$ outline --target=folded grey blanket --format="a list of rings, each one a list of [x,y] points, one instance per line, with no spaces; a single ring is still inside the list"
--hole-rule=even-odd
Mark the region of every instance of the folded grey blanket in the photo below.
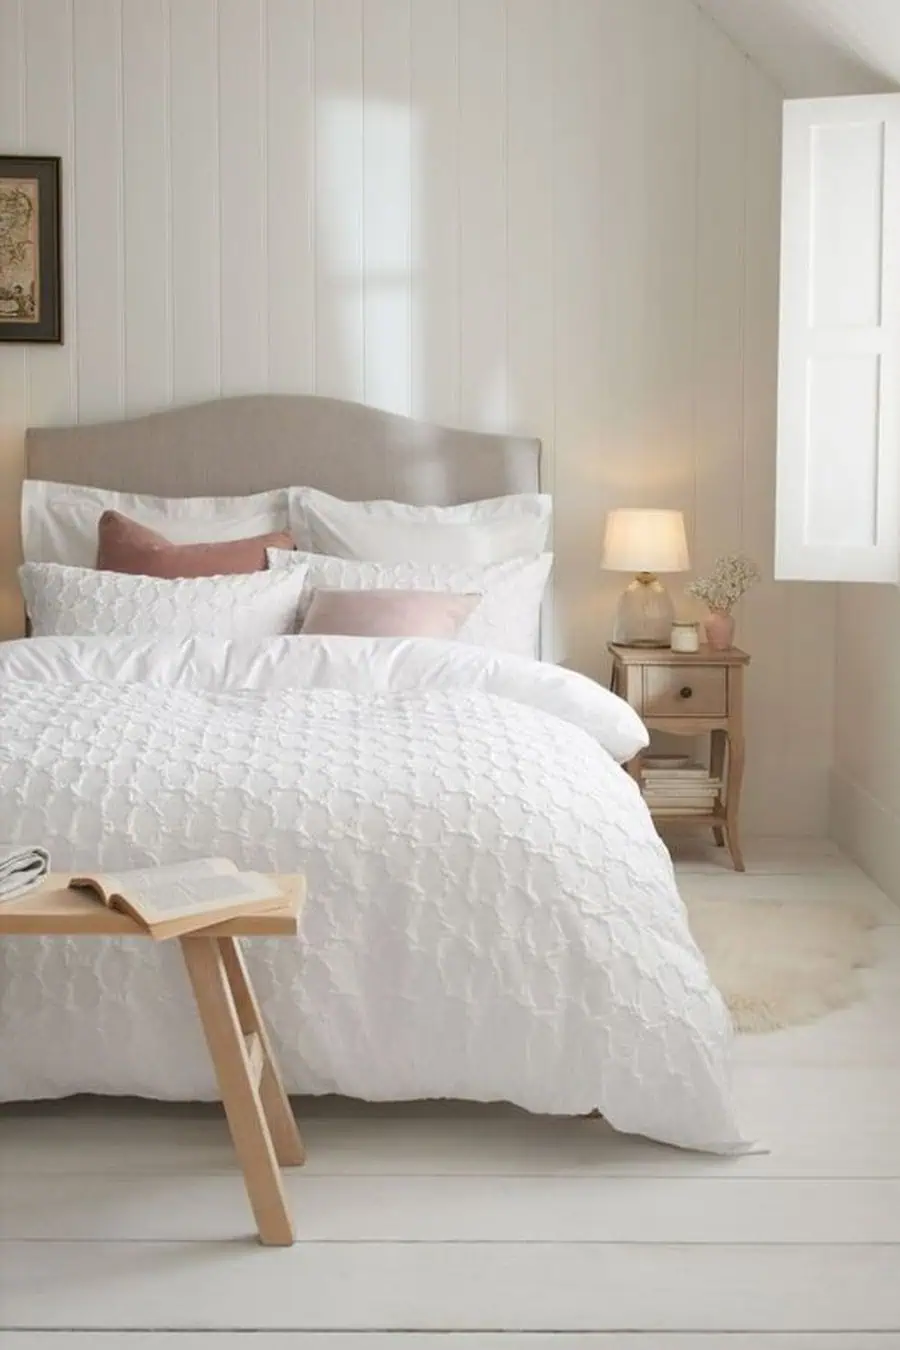
[[[26,845],[13,845],[0,841],[0,902],[20,894],[41,881],[48,871],[50,863],[49,853],[43,847]]]

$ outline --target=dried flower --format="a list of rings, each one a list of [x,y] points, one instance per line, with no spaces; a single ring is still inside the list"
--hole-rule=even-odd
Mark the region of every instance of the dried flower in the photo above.
[[[744,555],[728,555],[717,559],[710,576],[699,578],[686,588],[687,593],[704,601],[711,610],[729,614],[736,603],[760,578],[759,570],[753,561]]]

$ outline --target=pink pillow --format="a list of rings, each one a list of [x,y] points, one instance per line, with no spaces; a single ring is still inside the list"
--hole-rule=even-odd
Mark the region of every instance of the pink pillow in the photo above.
[[[293,550],[294,545],[290,533],[278,532],[237,540],[187,544],[174,544],[155,531],[113,510],[107,510],[101,515],[98,528],[98,549],[96,566],[100,570],[149,576],[167,579],[243,574],[266,570],[266,548]]]
[[[352,590],[317,588],[313,593],[301,630],[305,634],[353,635],[357,636],[454,638],[464,622],[481,599],[480,594],[456,594],[440,592],[390,589]]]

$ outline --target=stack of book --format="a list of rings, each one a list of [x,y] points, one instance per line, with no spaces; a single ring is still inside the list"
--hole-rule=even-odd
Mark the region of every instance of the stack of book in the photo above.
[[[707,815],[713,812],[721,790],[721,779],[712,776],[704,765],[676,756],[650,756],[644,762],[642,773],[645,799],[649,808],[658,816],[696,815]]]

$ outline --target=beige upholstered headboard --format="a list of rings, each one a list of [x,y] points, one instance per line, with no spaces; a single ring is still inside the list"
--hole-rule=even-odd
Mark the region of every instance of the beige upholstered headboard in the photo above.
[[[220,399],[127,420],[63,428],[30,428],[26,434],[26,474],[31,478],[163,496],[241,495],[294,485],[310,486],[350,500],[390,498],[418,505],[447,505],[510,493],[539,490],[540,443],[536,440],[442,428],[353,403],[320,397],[271,394]]]

